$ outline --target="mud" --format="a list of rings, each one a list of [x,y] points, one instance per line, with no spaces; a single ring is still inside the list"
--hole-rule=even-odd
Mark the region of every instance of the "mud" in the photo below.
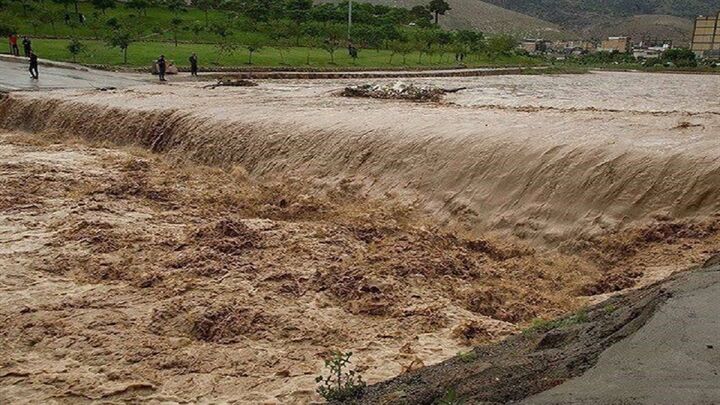
[[[335,96],[337,83],[263,82],[255,87],[203,89],[201,83],[102,91],[59,91],[41,94],[10,94],[0,100],[0,216],[0,344],[0,398],[16,402],[143,401],[273,403],[306,403],[318,400],[314,380],[331,350],[353,351],[354,364],[370,384],[441,361],[478,344],[498,341],[529,327],[537,318],[552,319],[626,290],[646,286],[707,259],[719,250],[717,130],[720,126],[713,99],[682,112],[664,111],[664,104],[642,111],[627,104],[614,111],[598,96],[569,108],[552,100],[532,102],[532,109],[514,105],[462,102],[463,91],[432,105],[389,100],[348,99]],[[446,87],[466,86],[475,100],[508,78],[426,83]],[[642,94],[642,84],[628,89],[628,76],[589,75],[591,81],[619,80],[624,92]]]

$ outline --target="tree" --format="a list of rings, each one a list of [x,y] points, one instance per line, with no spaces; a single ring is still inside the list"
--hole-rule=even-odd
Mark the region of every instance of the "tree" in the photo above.
[[[402,40],[395,40],[390,42],[389,46],[393,54],[393,55],[397,53],[401,54],[403,58],[403,64],[406,65],[406,56],[414,50],[415,44],[407,40],[400,39]],[[392,64],[392,58],[390,62]]]
[[[292,36],[292,32],[289,28],[291,25],[284,21],[276,21],[271,22],[270,27],[270,36],[273,42],[273,46],[279,51],[281,59],[281,64],[286,65],[285,55],[285,51],[290,48],[290,37]]]
[[[306,45],[305,43],[306,51],[306,65],[310,65],[311,51],[314,49],[322,46],[322,41],[320,41],[316,38],[310,37],[312,38],[308,38]]]
[[[36,19],[39,23],[44,25],[48,24],[52,27],[53,34],[56,34],[56,22],[60,21],[61,17],[55,9],[51,8],[44,5],[38,9],[35,14],[36,15]]]
[[[294,22],[299,25],[303,22],[307,21],[308,18],[313,5],[311,0],[286,0],[285,7],[285,12],[288,18]]]
[[[661,57],[662,61],[671,63],[678,67],[693,67],[697,66],[696,56],[694,52],[689,49],[681,48],[673,48],[675,49],[670,49],[664,52]]]
[[[360,43],[366,48],[373,48],[379,51],[379,50],[383,43],[383,33],[384,35],[383,27],[379,27],[370,25],[363,24],[354,29],[353,36],[353,42]]]
[[[428,10],[434,14],[434,19],[436,26],[439,21],[439,15],[445,15],[446,12],[451,10],[450,6],[446,0],[431,0],[428,6]]]
[[[243,0],[240,9],[242,13],[254,21],[265,22],[272,20],[277,20],[280,16],[282,9],[276,0]]]
[[[164,0],[162,4],[176,16],[182,11],[186,11],[186,4],[185,0]]]
[[[170,24],[173,35],[173,38],[175,47],[179,46],[178,45],[178,31],[181,30],[184,25],[184,20],[178,17],[175,17],[171,19]]]
[[[197,8],[204,12],[205,22],[205,28],[208,28],[209,24],[209,10],[216,8],[220,5],[218,0],[192,0],[192,5]]]
[[[22,11],[23,17],[27,17],[31,14],[30,13],[34,11],[36,7],[35,6],[31,0],[21,0],[19,1]]]
[[[107,44],[114,48],[116,47],[122,50],[123,56],[123,63],[127,65],[127,54],[129,46],[135,41],[133,33],[125,27],[118,25],[116,29],[113,29],[106,39]]]
[[[148,0],[129,0],[125,3],[125,7],[136,10],[139,13],[141,13],[145,16],[147,16],[147,10],[150,6],[150,4]]]
[[[69,5],[73,5],[76,14],[79,14],[79,0],[53,0],[55,3],[63,5],[66,11],[67,11]]]
[[[216,24],[211,28],[215,34],[219,36],[219,40],[216,44],[217,51],[220,56],[230,56],[238,50],[239,46],[231,39],[232,33],[226,25],[220,24]]]
[[[62,5],[64,8],[66,12],[67,10],[69,5],[74,3],[74,0],[53,0],[54,3]]]
[[[339,29],[335,29],[335,27],[331,27],[333,28],[328,28],[327,32],[325,33],[325,37],[322,43],[322,47],[325,51],[329,53],[331,59],[330,63],[333,64],[335,63],[334,56],[335,53],[339,48],[341,44],[341,39],[345,33],[341,33]]]
[[[410,11],[414,23],[421,27],[429,27],[433,18],[433,14],[427,7],[423,6],[414,6]]]
[[[11,26],[4,22],[0,22],[0,36],[4,37],[8,37],[10,35],[14,33],[16,33],[16,28],[12,26]]]
[[[92,0],[91,2],[94,7],[102,12],[103,16],[105,14],[107,9],[110,9],[115,7],[115,0]]]
[[[193,33],[196,40],[198,39],[200,33],[204,31],[207,27],[198,21],[194,21],[189,27],[190,31]]]
[[[246,47],[249,55],[248,64],[250,65],[254,64],[252,58],[254,53],[262,49],[263,45],[262,39],[258,36],[254,36],[247,41]]]
[[[503,34],[501,35],[496,35],[490,38],[487,42],[487,49],[489,54],[495,56],[503,54],[507,55],[516,48],[518,43],[516,39],[509,35]]]
[[[74,62],[76,62],[76,58],[77,56],[85,51],[85,45],[78,40],[77,38],[73,38],[69,44],[68,43],[67,49],[72,56],[73,63]]]

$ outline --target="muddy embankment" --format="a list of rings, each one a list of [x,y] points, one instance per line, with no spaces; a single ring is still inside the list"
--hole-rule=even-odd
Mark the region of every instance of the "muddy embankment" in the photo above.
[[[226,167],[241,165],[257,178],[294,174],[331,184],[349,177],[364,182],[371,193],[380,196],[388,192],[428,211],[437,220],[462,223],[466,231],[508,234],[544,245],[554,245],[655,218],[689,219],[714,215],[720,204],[720,143],[712,134],[720,130],[717,114],[553,110],[497,107],[472,108],[361,100],[339,100],[325,91],[294,90],[294,96],[281,86],[269,89],[265,83],[260,89],[216,90],[211,96],[197,95],[198,89],[188,86],[166,91],[158,87],[112,92],[84,92],[38,96],[13,94],[0,101],[0,127],[37,132],[61,132],[99,141],[138,145],[182,160]]]

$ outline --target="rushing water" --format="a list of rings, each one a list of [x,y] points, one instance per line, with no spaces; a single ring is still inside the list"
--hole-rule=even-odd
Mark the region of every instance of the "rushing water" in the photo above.
[[[262,82],[259,87],[206,89],[198,84],[155,85],[108,92],[88,91],[64,91],[45,94],[14,94],[0,104],[0,126],[38,131],[61,131],[96,139],[139,144],[183,159],[218,165],[242,165],[254,176],[284,176],[290,172],[332,183],[349,176],[365,181],[371,193],[397,192],[441,217],[454,218],[473,224],[474,229],[510,231],[529,237],[541,236],[555,242],[582,232],[594,232],[659,214],[681,217],[715,214],[720,200],[720,111],[716,94],[720,76],[616,73],[596,73],[584,75],[506,76],[454,79],[426,79],[414,81],[468,89],[447,97],[448,104],[421,104],[391,100],[351,99],[335,96],[337,90],[351,81],[302,81]]]

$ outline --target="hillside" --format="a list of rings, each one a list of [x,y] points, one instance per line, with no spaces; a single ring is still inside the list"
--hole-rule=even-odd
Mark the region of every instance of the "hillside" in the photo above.
[[[474,29],[486,32],[507,32],[525,36],[540,36],[548,38],[561,38],[568,35],[556,24],[547,22],[540,19],[502,8],[484,1],[472,0],[447,0],[452,8],[445,16],[441,16],[440,23],[443,27],[450,29]],[[414,6],[427,4],[429,0],[362,0],[370,3],[409,8]],[[321,0],[336,2],[332,0]]]
[[[636,15],[638,16],[627,17],[615,20],[598,23],[590,26],[582,30],[584,36],[590,38],[601,38],[614,35],[625,35],[629,36],[635,40],[639,41],[645,38],[670,39],[677,45],[687,46],[691,40],[693,25],[692,20],[680,17],[665,15]]]
[[[559,24],[565,27],[585,27],[614,18],[653,14],[690,18],[700,15],[706,15],[716,13],[720,6],[716,0],[572,0],[545,0],[541,2],[534,0],[486,0],[488,2],[507,9],[512,10]]]

